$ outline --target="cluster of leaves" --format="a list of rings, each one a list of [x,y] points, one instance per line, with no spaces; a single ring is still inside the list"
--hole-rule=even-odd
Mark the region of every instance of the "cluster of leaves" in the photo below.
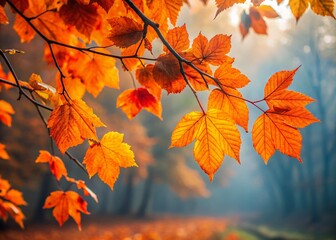
[[[16,223],[20,225],[21,228],[24,228],[23,219],[24,221],[25,217],[21,210],[20,206],[27,205],[27,204],[23,198],[21,192],[15,189],[13,189],[8,181],[4,179],[0,176],[0,218],[6,222],[8,218],[8,214],[11,218],[13,218]],[[8,154],[7,156],[4,157],[8,157]]]
[[[249,1],[245,0],[234,0],[230,1],[224,0],[215,0],[218,8],[215,18],[222,11],[231,7],[235,4],[243,3],[247,3],[251,2],[251,6],[249,7],[248,11],[243,10],[241,17],[241,21],[239,26],[240,32],[243,39],[249,32],[250,27],[258,34],[262,34],[267,35],[267,25],[264,18],[275,18],[280,17],[276,11],[271,6],[263,4],[264,0],[253,0]],[[293,15],[298,22],[301,17],[306,11],[309,4],[313,12],[318,15],[325,16],[330,16],[335,19],[334,12],[334,0],[289,0],[289,4],[291,11]],[[281,0],[276,0],[278,5],[282,4],[286,1]]]
[[[54,83],[44,82],[39,75],[33,73],[28,81],[20,81],[7,55],[23,53],[14,49],[0,50],[0,54],[8,70],[8,74],[1,72],[0,79],[3,84],[17,87],[20,98],[24,97],[34,104],[52,139],[61,153],[66,155],[85,171],[90,178],[96,174],[112,189],[119,175],[120,167],[130,167],[137,166],[134,154],[129,145],[123,142],[123,134],[112,131],[107,132],[102,138],[97,137],[96,128],[106,126],[83,99],[85,92],[97,97],[104,87],[119,88],[119,78],[115,60],[120,60],[124,71],[129,71],[134,88],[125,90],[118,96],[117,105],[132,120],[143,108],[162,120],[161,94],[163,89],[168,93],[180,93],[187,87],[192,91],[201,110],[186,114],[178,124],[172,134],[171,147],[183,147],[195,140],[194,153],[195,159],[211,180],[222,163],[225,155],[233,158],[240,162],[240,152],[241,138],[237,125],[248,131],[249,112],[247,106],[247,102],[264,112],[253,125],[252,136],[255,149],[267,162],[276,149],[300,160],[301,136],[297,129],[318,121],[303,107],[314,100],[302,94],[287,90],[297,69],[275,73],[266,84],[264,99],[253,101],[244,98],[238,89],[246,86],[251,81],[233,66],[234,58],[228,56],[231,46],[231,36],[218,34],[209,39],[201,33],[190,43],[186,25],[176,26],[178,15],[183,4],[182,0],[133,1],[129,0],[0,0],[0,23],[4,24],[8,23],[5,7],[11,8],[15,15],[14,28],[23,43],[28,42],[38,36],[45,42],[44,57],[47,62],[54,65],[57,70]],[[88,214],[87,204],[79,194],[73,191],[53,191],[46,200],[44,208],[54,208],[53,214],[61,226],[71,216],[80,227],[81,217],[80,213]],[[74,184],[97,201],[95,194],[85,186],[84,181],[70,178],[61,159],[56,157],[52,146],[51,154],[42,150],[36,161],[49,163],[50,170],[58,182],[63,178],[70,184]],[[258,33],[266,33],[263,17],[277,17],[275,11],[268,6],[260,6],[260,0],[244,15],[245,19],[241,26],[241,31],[246,35],[251,26]],[[11,115],[14,111],[10,104],[1,99],[0,112],[0,120],[7,125],[11,125]],[[90,143],[82,162],[71,155],[67,150],[83,143],[86,139]],[[198,92],[211,90],[206,111],[198,98]],[[218,10],[216,16],[223,10],[233,5],[244,1],[217,1]],[[158,37],[163,45],[163,52],[157,56],[153,53],[153,42]],[[257,104],[264,100],[270,108],[265,111]],[[119,47],[120,55],[112,54],[110,47]],[[3,145],[0,145],[1,156],[7,158]],[[175,26],[169,30],[169,24]],[[328,4],[328,10],[333,5]]]

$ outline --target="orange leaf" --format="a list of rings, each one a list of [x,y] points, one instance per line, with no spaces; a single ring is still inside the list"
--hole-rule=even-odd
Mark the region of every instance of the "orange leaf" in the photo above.
[[[170,20],[171,24],[175,26],[176,24],[177,18],[181,8],[183,4],[183,0],[162,0],[161,5],[160,5],[162,10],[163,10]],[[158,2],[157,4],[159,4]]]
[[[231,88],[224,88],[224,92],[218,89],[214,89],[211,93],[209,97],[208,104],[208,109],[214,108],[222,111],[228,114],[235,122],[237,124],[243,127],[248,132],[248,126],[249,112],[246,104],[244,100],[242,99],[243,97],[239,91],[235,89]]]
[[[25,218],[24,214],[22,213],[21,209],[12,203],[11,202],[3,201],[0,198],[0,217],[4,219],[5,220],[7,220],[7,213],[9,213],[9,214],[19,226],[23,229],[24,227],[23,221]]]
[[[319,15],[326,16],[330,16],[336,19],[333,12],[334,12],[334,0],[310,0],[310,2],[311,8],[313,12]]]
[[[6,24],[10,23],[8,21],[8,19],[3,7],[1,5],[0,7],[0,24]]]
[[[161,119],[162,119],[162,109],[160,101],[159,101],[150,93],[149,93],[147,89],[143,88],[139,88],[137,89],[129,89],[120,94],[117,100],[117,107],[121,107],[122,109],[126,114],[129,119],[131,119],[137,115],[141,110],[143,108],[152,113]]]
[[[234,59],[227,56],[226,54],[230,51],[231,47],[231,36],[229,36],[221,34],[215,35],[209,42],[206,37],[199,33],[199,35],[194,40],[192,46],[192,52],[196,58],[197,58],[201,61],[205,61],[213,65],[220,65],[226,62],[231,62],[231,64],[234,60]]]
[[[292,12],[297,21],[299,20],[304,13],[308,7],[309,0],[289,0],[289,5]]]
[[[96,194],[89,188],[86,186],[85,181],[81,180],[75,180],[74,178],[66,177],[66,180],[69,182],[75,183],[78,189],[84,190],[83,191],[84,195],[87,196],[91,196],[98,204],[98,199]]]
[[[34,161],[37,163],[49,163],[50,170],[53,175],[55,176],[59,182],[62,176],[66,177],[67,175],[67,171],[65,166],[62,160],[56,156],[52,156],[48,151],[40,150],[40,154],[36,160]]]
[[[109,19],[108,20],[112,28],[108,37],[114,44],[115,45],[121,48],[126,48],[140,41],[140,40],[143,36],[143,26],[131,18],[123,16],[121,17],[116,17]]]
[[[216,0],[216,4],[218,9],[216,13],[215,18],[217,17],[219,13],[228,8],[232,6],[237,3],[243,3],[246,1],[244,0]]]
[[[242,36],[242,39],[244,39],[249,32],[249,28],[251,27],[251,17],[244,11],[243,10],[241,17],[241,21],[239,25],[239,29]]]
[[[166,39],[175,51],[180,52],[189,48],[190,44],[189,37],[189,35],[186,28],[186,25],[185,24],[180,27],[176,27],[172,29],[169,30],[166,36]],[[165,45],[164,47],[164,51],[168,53],[169,51],[166,47]]]
[[[82,58],[83,61],[78,64],[82,66],[78,71],[76,75],[82,79],[89,93],[91,93],[96,98],[105,86],[118,89],[119,87],[119,81],[118,70],[115,65],[115,59],[111,58],[97,54],[93,54],[86,58]],[[106,50],[102,53],[108,53]]]
[[[9,201],[18,206],[23,205],[27,205],[27,202],[23,199],[22,192],[19,191],[14,189],[10,189],[3,197],[5,199]]]
[[[71,147],[75,146],[81,143],[86,139],[97,139],[95,127],[105,126],[100,120],[93,112],[92,109],[87,106],[85,102],[79,99],[76,99],[59,106],[54,109],[51,114],[48,121],[48,128],[50,128],[50,134],[54,139],[56,144],[63,155],[67,149]]]
[[[5,195],[10,188],[11,186],[7,180],[3,179],[2,178],[0,175],[0,195],[1,197]]]
[[[234,88],[241,88],[247,85],[250,81],[245,75],[241,73],[238,69],[232,68],[232,64],[230,62],[226,62],[217,68],[214,74],[214,77],[224,86]]]
[[[278,13],[273,9],[273,7],[266,5],[262,5],[257,8],[259,12],[261,15],[261,16],[269,18],[275,18],[279,17]]]
[[[120,169],[118,168],[122,167],[126,168],[128,167],[137,166],[134,160],[134,153],[130,150],[130,146],[123,142],[123,134],[115,132],[109,132],[104,135],[100,142],[94,142],[88,149],[84,158],[84,163],[88,171],[90,178],[97,173],[100,178],[104,182],[112,189],[119,175]]]
[[[281,115],[277,114],[271,114],[275,111],[269,110],[260,116],[256,121],[253,127],[252,132],[252,136],[253,144],[256,150],[262,157],[266,164],[276,149],[285,154],[292,157],[297,158],[301,162],[300,154],[302,143],[302,137],[300,133],[296,128],[292,127],[285,123]]]
[[[165,89],[169,93],[179,93],[185,88],[186,84],[180,72],[180,67],[179,63],[175,57],[173,55],[169,54],[165,54],[158,57],[153,69],[153,76],[155,80],[161,88]]]
[[[265,86],[264,91],[264,99],[267,99],[272,98],[272,95],[279,91],[283,90],[289,87],[293,80],[293,78],[298,68],[295,69],[290,71],[280,71],[272,75]]]
[[[282,118],[283,122],[293,127],[298,128],[303,128],[313,123],[318,122],[319,122],[319,120],[313,116],[313,114],[306,109],[302,107],[299,107],[288,110],[279,110],[272,112],[268,113],[271,114],[276,114],[280,117]]]
[[[86,5],[81,4],[77,1],[67,1],[67,4],[62,5],[62,6],[59,12],[60,16],[66,24],[70,25],[71,26],[75,26],[78,31],[83,34],[89,39],[98,22],[98,17],[99,15],[97,11],[97,6],[92,4]]]
[[[16,113],[15,112],[12,106],[7,102],[3,100],[0,100],[0,120],[1,122],[9,127],[11,127],[12,121],[11,113],[12,114]]]
[[[251,21],[251,26],[256,33],[259,34],[263,34],[267,35],[267,27],[266,23],[258,9],[255,7],[251,7],[250,10],[250,14],[249,14]]]
[[[6,146],[4,144],[0,143],[0,158],[5,160],[9,160],[9,156],[5,149]]]
[[[109,10],[113,5],[115,0],[95,0],[107,13]]]
[[[273,93],[266,98],[265,99],[269,107],[274,107],[286,109],[286,108],[303,107],[310,103],[315,101],[314,99],[301,93],[292,91],[290,90],[285,89],[281,90],[278,90]]]
[[[53,211],[53,215],[61,227],[65,221],[67,221],[70,215],[78,225],[78,229],[81,230],[81,217],[80,212],[86,214],[90,214],[87,210],[87,202],[77,193],[73,191],[69,191],[65,192],[61,191],[53,191],[47,198],[43,207],[44,208],[52,208],[54,207]]]
[[[187,145],[196,138],[194,149],[194,155],[196,160],[205,173],[209,175],[210,180],[212,180],[215,172],[217,171],[226,155],[236,159],[240,163],[239,154],[241,142],[240,135],[238,130],[229,116],[222,112],[216,109],[209,109],[207,113],[196,112],[192,112],[184,116],[174,129],[172,136],[171,147],[179,147]]]
[[[153,75],[153,69],[154,65],[150,64],[149,64],[144,67],[139,67],[136,71],[136,78],[140,84],[147,88],[149,92],[159,100],[161,98],[161,94],[162,90],[160,86],[155,82]]]

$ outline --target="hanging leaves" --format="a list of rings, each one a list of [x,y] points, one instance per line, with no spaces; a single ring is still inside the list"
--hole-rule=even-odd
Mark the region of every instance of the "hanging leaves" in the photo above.
[[[59,182],[62,176],[67,177],[67,171],[64,164],[62,160],[56,156],[52,156],[49,152],[42,150],[40,150],[40,153],[38,157],[35,161],[37,163],[49,163],[50,170],[53,175],[55,176]]]
[[[90,214],[87,210],[87,202],[77,193],[73,191],[53,191],[47,198],[44,204],[43,208],[53,208],[53,215],[61,227],[65,221],[67,221],[70,215],[78,225],[78,229],[81,230],[81,212],[85,214]]]
[[[1,175],[0,178],[0,217],[3,221],[7,221],[9,215],[21,228],[24,228],[23,219],[24,221],[25,217],[21,210],[19,206],[23,206],[27,204],[23,198],[21,192],[12,188],[11,187],[10,183],[6,180],[2,179]]]
[[[270,157],[274,154],[275,150],[278,150],[284,154],[296,158],[300,161],[302,161],[300,154],[302,143],[302,138],[298,129],[319,121],[309,111],[304,108],[305,105],[313,101],[313,99],[299,93],[296,93],[287,89],[293,81],[293,77],[299,68],[289,71],[281,71],[273,74],[266,84],[264,91],[264,99],[270,108],[260,116],[255,122],[253,126],[252,133],[253,146],[267,164]],[[289,96],[285,97],[286,93]]]

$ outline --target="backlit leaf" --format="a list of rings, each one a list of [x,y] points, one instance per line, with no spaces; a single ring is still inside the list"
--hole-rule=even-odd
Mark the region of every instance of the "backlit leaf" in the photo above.
[[[289,5],[292,12],[297,21],[299,20],[304,13],[308,7],[309,0],[289,0]]]
[[[185,24],[180,27],[176,27],[172,29],[169,30],[166,36],[166,38],[168,42],[175,51],[180,52],[189,48],[190,43],[189,39],[189,35],[186,28],[186,26]],[[165,45],[164,47],[164,51],[166,52],[169,52]]]
[[[228,62],[224,62],[221,66],[217,68],[214,74],[214,77],[218,80],[220,84],[227,87],[236,88],[241,88],[247,85],[250,81],[244,74],[242,74],[239,70],[232,67],[232,63]]]
[[[246,104],[244,100],[242,99],[243,97],[239,91],[233,88],[228,88],[224,87],[224,92],[218,89],[214,89],[211,93],[209,97],[208,104],[208,109],[214,108],[222,111],[229,115],[235,122],[237,124],[244,128],[248,132],[248,126],[249,112]]]
[[[216,109],[209,109],[207,113],[195,112],[190,113],[183,117],[181,121],[177,125],[172,134],[172,138],[171,147],[179,147],[187,145],[196,138],[196,141],[194,147],[194,156],[196,160],[205,173],[209,175],[210,180],[212,180],[215,173],[221,165],[225,155],[227,155],[235,159],[240,163],[239,154],[241,141],[239,132],[231,118],[223,112]]]
[[[118,177],[120,171],[120,167],[126,168],[129,167],[137,166],[134,160],[134,154],[131,149],[129,145],[123,142],[123,134],[116,132],[109,132],[104,135],[101,141],[94,141],[91,145],[87,151],[83,162],[86,166],[90,177],[91,177],[97,173],[101,180],[107,184],[112,190],[114,185],[114,184]]]
[[[281,90],[279,90],[270,95],[265,99],[268,105],[271,106],[286,109],[286,108],[303,107],[310,103],[315,101],[314,99],[305,95],[301,93],[285,89]]]
[[[50,134],[53,138],[61,153],[65,153],[68,148],[75,146],[81,143],[86,139],[97,139],[95,127],[105,126],[100,120],[93,112],[92,109],[87,106],[83,100],[76,99],[59,106],[54,109],[51,114],[48,121],[48,127],[50,130]]]
[[[200,32],[199,35],[194,40],[192,46],[192,52],[196,58],[197,58],[201,61],[203,60],[213,65],[220,65],[226,62],[233,62],[233,59],[227,56],[226,54],[230,52],[231,46],[231,36],[229,36],[221,34],[215,35],[209,42]]]
[[[319,15],[326,16],[332,16],[335,20],[334,12],[334,0],[310,0],[310,2],[311,8],[313,12]]]

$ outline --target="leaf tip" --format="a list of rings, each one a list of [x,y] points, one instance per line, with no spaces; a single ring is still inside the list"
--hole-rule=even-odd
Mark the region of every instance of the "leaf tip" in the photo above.
[[[214,173],[209,173],[208,175],[210,182],[212,182],[214,177]]]

